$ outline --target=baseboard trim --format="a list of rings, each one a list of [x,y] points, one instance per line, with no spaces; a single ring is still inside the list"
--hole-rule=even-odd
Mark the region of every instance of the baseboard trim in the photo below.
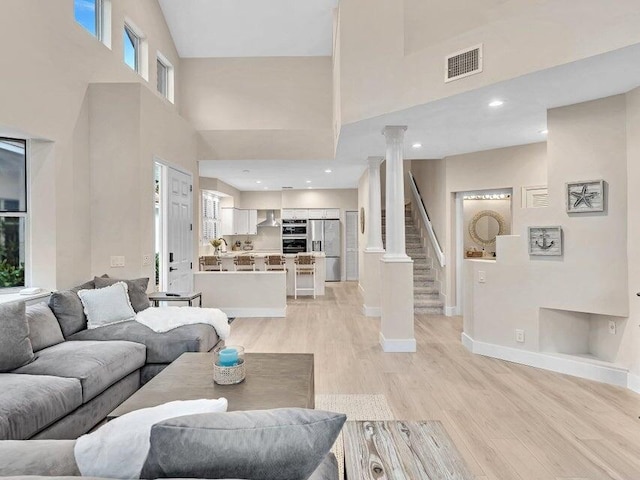
[[[282,318],[286,317],[286,306],[282,308],[227,308],[221,307],[220,309],[229,317],[246,317],[250,318],[261,317],[265,317],[274,318],[272,317]]]
[[[457,307],[444,307],[444,312],[445,316],[449,317],[458,315],[457,312]]]
[[[362,312],[364,316],[371,317],[381,317],[381,308],[379,307],[371,307],[363,304],[362,308]]]
[[[628,389],[633,391],[636,393],[640,394],[640,376],[629,372],[628,377],[627,387]]]
[[[379,338],[383,351],[387,353],[413,353],[417,351],[416,343],[416,339],[386,339],[384,335],[380,332]]]
[[[596,381],[629,388],[629,372],[625,368],[592,363],[587,361],[581,361],[576,358],[566,358],[545,353],[528,351],[477,341],[462,332],[461,342],[472,353],[534,367]],[[636,385],[640,388],[640,382]]]

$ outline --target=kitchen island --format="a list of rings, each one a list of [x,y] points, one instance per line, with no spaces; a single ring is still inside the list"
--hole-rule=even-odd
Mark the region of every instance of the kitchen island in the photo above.
[[[286,271],[266,271],[265,258],[269,255],[282,255],[278,252],[234,251],[219,255],[224,271],[199,271],[194,274],[194,289],[202,293],[202,307],[219,308],[230,317],[286,317],[287,297],[294,297],[295,255],[290,254],[284,255],[285,259]],[[316,274],[315,291],[317,297],[325,294],[325,256],[321,251],[312,253],[316,260]],[[236,271],[233,259],[237,256],[254,256],[256,271]],[[311,289],[313,280],[310,275],[298,275],[298,287]],[[314,296],[310,289],[298,293],[298,297]]]
[[[294,297],[294,276],[295,266],[294,261],[296,254],[284,254],[274,251],[231,251],[219,255],[223,269],[232,273],[235,269],[233,258],[237,256],[253,256],[255,260],[255,267],[256,271],[266,271],[265,258],[270,255],[283,255],[285,258],[285,264],[287,269],[286,284],[286,295]],[[316,283],[315,292],[316,296],[322,296],[325,294],[326,264],[325,254],[322,252],[313,252],[308,255],[313,255],[316,260]],[[298,277],[298,283],[300,288],[312,288],[312,278],[308,275],[302,275]],[[313,292],[308,290],[303,292],[298,293],[298,296],[313,296]]]

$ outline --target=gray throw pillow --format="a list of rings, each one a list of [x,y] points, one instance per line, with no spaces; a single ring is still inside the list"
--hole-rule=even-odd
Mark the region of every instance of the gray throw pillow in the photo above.
[[[149,278],[142,278],[131,280],[123,280],[112,278],[104,278],[94,277],[95,287],[98,289],[110,286],[118,282],[124,282],[127,284],[129,297],[134,310],[136,313],[150,307],[150,302],[147,293],[146,293],[149,281]]]
[[[284,409],[191,415],[163,421],[153,426],[151,432],[151,446],[140,478],[174,478],[187,477],[212,479],[235,478],[270,480],[307,480],[321,463],[334,443],[346,419],[346,415],[322,411],[291,408]]]
[[[65,341],[59,324],[55,316],[46,303],[42,302],[37,304],[26,307],[26,316],[29,327],[29,335],[34,353],[50,346],[58,344]]]
[[[25,316],[25,306],[24,302],[14,302],[0,305],[0,372],[8,372],[18,368],[32,361],[34,357],[32,346],[29,337],[29,328],[27,320]]]
[[[79,290],[95,289],[95,282],[91,280],[83,284],[65,291],[60,291],[52,293],[49,302],[49,306],[58,320],[63,334],[65,338],[87,328],[87,319],[85,315],[83,306],[77,294]]]
[[[65,338],[86,328],[87,321],[81,301],[76,292],[71,290],[52,292],[49,302],[49,306],[58,320],[63,334]]]

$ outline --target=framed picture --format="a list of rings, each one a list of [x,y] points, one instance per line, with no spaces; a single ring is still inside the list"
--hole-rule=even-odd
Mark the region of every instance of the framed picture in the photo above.
[[[563,252],[562,247],[562,227],[558,226],[548,226],[540,227],[537,226],[533,227],[528,227],[528,247],[529,255],[534,256],[561,256]]]
[[[601,180],[571,182],[566,184],[566,190],[567,200],[566,204],[568,213],[603,212],[605,207],[605,182]]]

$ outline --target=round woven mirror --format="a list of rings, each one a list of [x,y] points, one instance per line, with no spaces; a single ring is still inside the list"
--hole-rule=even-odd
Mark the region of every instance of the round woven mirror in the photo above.
[[[476,214],[472,219],[469,225],[469,234],[474,242],[482,246],[486,247],[494,245],[496,241],[496,236],[504,234],[506,230],[505,221],[503,217],[497,212],[489,210],[485,210]]]

